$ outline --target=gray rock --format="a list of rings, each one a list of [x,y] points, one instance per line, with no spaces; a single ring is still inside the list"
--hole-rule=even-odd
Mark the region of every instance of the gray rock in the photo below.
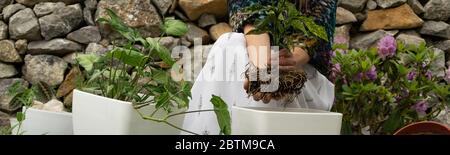
[[[18,74],[18,71],[15,69],[14,65],[11,65],[0,62],[0,71],[1,69],[0,75],[0,79],[3,78],[7,78],[12,77]]]
[[[98,3],[98,7],[95,18],[96,20],[100,18],[107,17],[106,8],[108,8],[116,12],[118,16],[122,19],[125,24],[130,27],[135,28],[141,33],[143,37],[155,37],[159,36],[161,31],[160,27],[162,20],[158,13],[157,9],[153,6],[149,0],[102,0]],[[105,25],[101,25],[100,29],[105,30]],[[106,34],[113,32],[104,32]]]
[[[27,8],[20,11],[15,14],[10,18],[9,23],[9,33],[11,38],[14,39],[20,39],[35,40],[39,40],[41,39],[40,32],[40,27],[38,23],[38,21],[34,13],[31,9]]]
[[[41,2],[62,2],[66,4],[73,4],[78,3],[84,1],[82,0],[16,0],[17,2],[30,7],[35,5]]]
[[[90,10],[95,10],[97,8],[97,4],[98,4],[97,0],[85,0],[84,3],[85,8],[86,8]]]
[[[0,109],[9,112],[13,112],[19,109],[21,107],[18,105],[12,105],[11,102],[12,98],[13,100],[13,96],[12,96],[8,93],[8,89],[13,85],[18,82],[21,86],[21,88],[27,88],[29,84],[28,83],[28,82],[23,79],[19,78],[14,78],[10,79],[0,79]]]
[[[14,1],[12,0],[3,0],[1,1],[0,2],[0,11],[6,6],[12,3]]]
[[[182,37],[181,40],[181,44],[184,46],[189,47],[193,44],[189,41],[188,41],[186,37]]]
[[[421,34],[429,35],[434,36],[440,37],[448,39],[450,39],[450,25],[444,22],[440,21],[441,22],[431,21],[426,21],[420,31]]]
[[[373,10],[377,8],[378,7],[377,3],[373,0],[369,0],[366,5],[366,8],[369,10]]]
[[[90,43],[85,50],[85,51],[86,54],[90,54],[103,55],[107,53],[108,49],[104,47],[104,46],[97,43]]]
[[[388,30],[390,31],[386,31],[388,35],[394,36],[398,34],[400,31],[398,30]]]
[[[421,44],[426,42],[425,39],[422,38],[417,36],[404,34],[399,34],[401,35],[398,35],[396,39],[398,40],[396,41],[402,42],[407,46],[417,46]]]
[[[341,7],[338,7],[337,9],[336,20],[336,24],[341,25],[349,23],[357,22],[357,19],[353,13]]]
[[[424,18],[427,19],[434,20],[438,20],[445,21],[450,18],[450,1],[448,0],[429,0],[428,4],[427,2],[424,8],[425,10]]]
[[[189,18],[185,16],[181,11],[175,10],[174,13],[176,16],[177,17],[183,21],[188,22],[186,21],[190,21],[190,19],[187,19]]]
[[[446,75],[445,70],[447,69],[445,65],[445,55],[444,51],[441,50],[437,48],[434,48],[434,54],[436,58],[430,65],[430,69],[432,73],[433,77],[443,78]]]
[[[86,8],[84,8],[83,11],[83,16],[84,20],[86,23],[87,24],[93,26],[95,26],[96,25],[94,20],[93,17],[93,13],[90,9]]]
[[[60,38],[56,39],[55,39],[47,41],[38,41],[30,42],[28,45],[28,54],[34,54],[32,55],[39,54],[44,54],[59,55],[63,55],[68,54],[74,52],[78,52],[83,50],[83,47],[79,44],[75,42],[69,40],[63,39],[58,39]]]
[[[365,21],[367,18],[367,14],[363,13],[356,13],[355,16],[359,22]]]
[[[348,46],[349,46],[350,40],[350,30],[352,26],[351,24],[346,24],[348,25],[344,25],[342,26],[336,27],[335,32],[335,36],[334,34],[335,42],[333,43],[339,43],[339,44],[343,43]]]
[[[200,17],[198,21],[198,26],[202,28],[203,28],[217,24],[217,21],[214,15],[210,14],[204,14],[201,16]]]
[[[210,38],[208,32],[202,29],[191,23],[189,23],[188,26],[188,31],[186,35],[184,36],[189,42],[194,43],[196,42],[196,40],[200,41],[199,43],[203,44],[201,45],[208,44],[210,42]]]
[[[101,36],[98,27],[94,26],[86,26],[76,31],[72,32],[67,35],[67,39],[78,42],[78,43],[87,44],[94,42],[96,43],[100,41],[101,40]]]
[[[160,44],[167,48],[167,49],[171,50],[177,46],[181,45],[181,40],[179,38],[169,37],[165,37],[161,38],[154,38],[157,40],[161,39],[160,40]]]
[[[386,31],[382,30],[380,30],[373,32],[364,34],[360,34],[352,38],[350,43],[350,47],[354,49],[367,49],[373,47],[375,47],[378,41],[382,38],[390,34]]]
[[[68,54],[61,58],[63,59],[63,60],[70,64],[76,64],[76,58],[79,54],[83,54],[80,52],[76,52]]]
[[[48,2],[41,2],[43,3],[39,3],[34,6],[34,9],[33,9],[37,17],[41,17],[47,15],[48,15],[59,9],[66,6],[65,5],[65,4],[61,2],[56,3]]]
[[[407,3],[408,3],[415,13],[419,15],[425,12],[424,6],[418,1],[420,0],[408,0]]]
[[[9,127],[10,125],[10,116],[7,114],[0,111],[0,127]]]
[[[7,25],[2,21],[0,19],[0,40],[7,39],[8,37],[8,25]]]
[[[409,35],[418,36],[416,37],[421,37],[421,35],[415,30],[405,30],[407,31],[402,31],[401,34]]]
[[[384,9],[386,8],[395,7],[403,4],[406,3],[407,0],[376,0],[376,1],[378,5],[379,6]]]
[[[9,40],[1,40],[0,43],[0,61],[12,63],[22,62],[22,59],[19,54],[15,47],[15,45],[13,41]]]
[[[15,46],[18,51],[19,54],[22,55],[26,53],[28,44],[27,40],[21,39],[19,40],[18,40],[15,42]]]
[[[159,12],[163,15],[165,15],[168,11],[171,6],[172,6],[172,2],[174,1],[171,0],[152,0],[152,1],[156,8],[158,8]]]
[[[40,18],[39,21],[41,27],[42,35],[46,40],[49,40],[56,37],[60,37],[64,36],[73,30],[79,27],[83,20],[83,13],[80,5],[78,4],[73,4],[75,5],[71,5],[64,7],[63,7],[55,11],[51,14]]]
[[[448,53],[450,52],[450,40],[444,40],[446,41],[441,41],[437,43],[434,45],[435,47],[444,51]]]
[[[40,81],[41,82],[48,84],[50,86],[56,86],[62,83],[62,82],[64,78],[65,69],[66,71],[68,65],[67,62],[60,58],[55,56],[47,55],[38,55],[34,56],[30,55],[26,55],[28,56],[25,56],[25,64],[22,69],[22,73],[24,74],[25,79],[33,84],[35,84]]]
[[[8,21],[10,17],[19,11],[25,9],[26,7],[20,4],[12,4],[10,5],[9,5],[3,8],[3,19],[6,21]]]
[[[364,8],[366,6],[367,0],[340,0],[340,4],[339,5],[344,8],[354,13],[361,12]]]

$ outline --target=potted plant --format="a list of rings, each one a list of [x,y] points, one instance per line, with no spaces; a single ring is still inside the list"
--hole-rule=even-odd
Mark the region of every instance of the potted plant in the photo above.
[[[435,49],[427,47],[425,43],[418,45],[406,45],[401,42],[397,42],[393,36],[386,36],[379,41],[377,48],[371,48],[367,50],[350,50],[338,41],[334,48],[335,50],[335,56],[333,59],[334,66],[332,74],[336,84],[336,102],[333,110],[344,114],[342,132],[345,134],[392,134],[399,129],[408,124],[424,121],[429,121],[435,119],[440,112],[450,103],[450,85],[446,84],[442,77],[436,76],[432,71],[444,72],[445,68],[438,68],[435,66],[436,55]]]
[[[431,121],[425,121],[421,122],[418,122],[410,124],[404,127],[397,131],[394,135],[450,135],[450,128],[447,126],[443,124],[437,122]]]
[[[245,107],[233,107],[232,114],[232,134],[237,135],[339,135],[341,130],[342,114],[338,113],[332,113],[325,111],[308,109],[288,108],[274,108],[252,107],[253,108]]]
[[[54,97],[52,89],[44,83],[40,82],[30,88],[23,88],[20,82],[17,82],[9,88],[8,92],[13,98],[11,101],[13,105],[23,106],[22,111],[16,114],[16,119],[11,119],[12,134],[19,135],[73,135],[72,120],[72,114],[66,111],[63,104]],[[44,102],[45,104],[41,103]]]
[[[126,43],[117,45],[104,56],[90,55],[80,55],[77,59],[78,63],[84,70],[83,76],[78,78],[78,85],[73,95],[73,125],[75,134],[106,134],[110,135],[135,134],[178,134],[182,131],[189,132],[181,128],[184,119],[183,114],[192,113],[186,111],[190,97],[190,90],[191,84],[187,81],[174,81],[166,70],[155,64],[152,59],[156,56],[162,59],[165,64],[169,66],[176,66],[175,61],[171,58],[170,53],[166,48],[159,44],[159,41],[152,38],[144,38],[135,30],[125,25],[113,11],[107,10],[110,19],[100,19],[99,22],[107,24],[122,35],[127,41]],[[219,98],[214,97],[212,101],[216,108],[204,111],[216,112],[220,124],[225,134],[229,134],[230,130],[228,110],[225,103]],[[187,31],[187,27],[183,22],[170,18],[166,18],[163,27],[163,35],[183,36]]]

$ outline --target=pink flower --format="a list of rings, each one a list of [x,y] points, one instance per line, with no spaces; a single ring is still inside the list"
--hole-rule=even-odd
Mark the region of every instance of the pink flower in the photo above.
[[[396,49],[397,45],[395,38],[391,36],[387,36],[383,38],[378,42],[378,53],[380,57],[384,60],[389,57],[393,57],[396,53]]]
[[[373,81],[377,79],[377,71],[375,66],[371,66],[373,67],[367,72],[365,73],[367,74],[365,74],[367,78]]]
[[[428,70],[425,75],[426,76],[428,80],[432,80],[432,72]]]
[[[346,38],[342,36],[336,36],[334,39],[334,43],[337,44],[347,44],[348,41],[347,38]]]
[[[409,81],[410,81],[414,80],[417,76],[417,74],[415,70],[412,70],[412,71],[408,73],[407,78]]]
[[[417,102],[413,107],[416,111],[418,113],[421,115],[425,115],[428,108],[428,102],[425,100],[424,100]]]
[[[446,72],[446,74],[444,78],[446,82],[447,81],[449,84],[450,82],[450,67],[449,67]]]
[[[356,74],[353,78],[353,82],[354,81],[360,82],[362,80],[363,74],[364,73],[360,73]]]

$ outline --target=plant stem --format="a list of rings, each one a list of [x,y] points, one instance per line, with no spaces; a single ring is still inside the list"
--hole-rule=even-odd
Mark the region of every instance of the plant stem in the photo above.
[[[172,114],[167,116],[164,120],[166,120],[172,117],[180,115],[192,113],[203,112],[211,112],[216,110],[198,110],[196,111],[191,111],[183,112]]]

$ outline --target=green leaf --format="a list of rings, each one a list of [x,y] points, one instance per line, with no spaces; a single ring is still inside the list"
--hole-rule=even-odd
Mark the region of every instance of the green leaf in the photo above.
[[[106,9],[106,11],[109,17],[109,19],[103,18],[99,18],[97,21],[101,23],[110,25],[114,30],[118,32],[124,37],[129,40],[134,41],[140,40],[137,38],[142,38],[139,33],[139,32],[134,29],[127,26],[120,18],[115,12],[110,9]]]
[[[145,64],[149,59],[148,57],[141,53],[137,51],[128,49],[120,48],[118,47],[107,53],[106,57],[109,58],[115,58],[124,63],[131,66],[135,67],[139,67]]]
[[[401,118],[401,113],[397,111],[391,114],[386,122],[384,122],[383,127],[383,131],[387,133],[393,133],[398,129],[403,126],[403,122]]]
[[[180,36],[184,36],[188,31],[188,25],[183,22],[182,21],[169,18],[166,18],[164,22],[163,28],[162,28],[163,30],[166,34],[179,37]]]
[[[149,45],[153,51],[151,52],[156,52],[156,53],[163,61],[165,63],[170,66],[174,66],[172,65],[175,64],[175,60],[171,57],[170,51],[165,47],[160,44],[156,39],[152,38],[146,38],[146,40],[149,44]]]
[[[78,63],[79,64],[87,71],[89,72],[92,71],[93,67],[94,64],[100,60],[100,57],[94,54],[81,54],[76,57],[76,59]]]
[[[159,96],[156,97],[156,108],[158,109],[164,107],[166,107],[168,104],[170,100],[169,101],[170,97],[170,94],[167,92],[165,92]]]
[[[254,29],[246,33],[246,35],[258,35],[263,34],[268,32],[266,31],[265,31],[258,29]]]
[[[170,77],[168,73],[168,72],[161,70],[153,70],[152,73],[153,71],[152,78],[153,80],[160,84],[167,85],[170,79]]]
[[[184,108],[188,107],[189,103],[189,100],[184,99],[181,97],[176,96],[172,96],[172,99],[178,104],[178,108]]]
[[[306,28],[304,24],[303,25],[302,21],[298,20],[294,20],[292,23],[292,25],[297,31],[306,32]]]
[[[25,120],[25,114],[22,112],[18,112],[16,115],[17,121],[21,122]]]
[[[306,26],[309,30],[312,33],[316,36],[326,41],[330,40],[329,39],[324,27],[316,24],[312,18],[306,18],[308,19],[304,21],[304,22]]]
[[[231,135],[231,119],[227,104],[218,96],[213,95],[211,99],[211,103],[213,104],[215,113],[217,117],[218,123],[221,130],[220,132],[226,135]]]

